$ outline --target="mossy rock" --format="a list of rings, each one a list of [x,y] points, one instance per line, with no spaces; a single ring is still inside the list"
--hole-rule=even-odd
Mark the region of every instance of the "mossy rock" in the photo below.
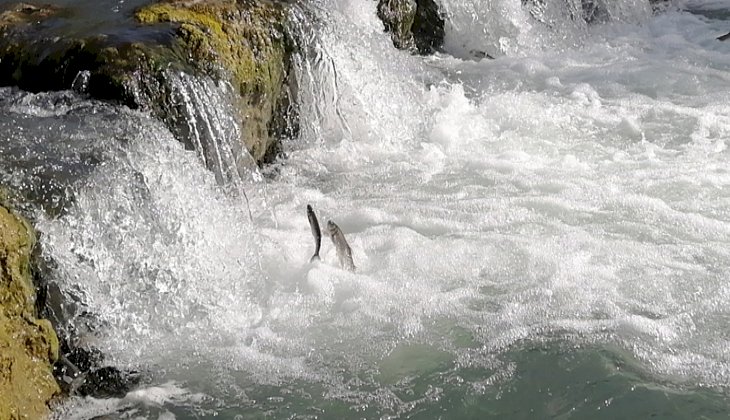
[[[291,67],[292,44],[285,35],[286,10],[282,4],[268,1],[224,0],[215,0],[205,2],[165,1],[139,9],[135,15],[138,21],[147,24],[171,23],[177,25],[177,37],[184,45],[184,50],[190,54],[191,63],[215,78],[229,80],[239,93],[241,100],[239,107],[243,123],[242,140],[257,162],[270,161],[277,149],[276,137],[287,128],[275,126],[281,121],[280,114],[285,113],[292,101],[288,88],[293,81]]]
[[[23,4],[9,5],[0,15],[0,85],[13,85],[32,92],[53,91],[71,89],[74,82],[81,72],[88,72],[90,77],[88,95],[99,99],[116,101],[133,108],[144,108],[150,99],[140,95],[142,78],[150,74],[155,74],[173,63],[185,61],[179,58],[179,52],[170,47],[173,43],[173,38],[163,32],[140,35],[137,42],[122,42],[108,35],[98,34],[81,37],[70,36],[66,37],[59,36],[49,28],[53,19],[68,18],[72,14],[69,10],[53,6],[36,7]]]
[[[0,85],[15,85],[32,92],[61,90],[74,88],[94,98],[121,103],[133,109],[146,109],[162,120],[181,141],[189,146],[184,118],[180,118],[178,105],[172,95],[174,88],[168,75],[178,72],[211,77],[216,80],[230,82],[239,93],[239,102],[233,105],[241,114],[236,116],[241,126],[241,140],[259,164],[270,160],[277,154],[279,138],[296,130],[289,115],[293,112],[291,57],[293,44],[285,35],[287,13],[284,5],[270,1],[214,0],[203,2],[165,1],[140,8],[119,36],[112,34],[59,35],[52,30],[54,19],[74,19],[72,10],[50,6],[9,5],[0,14]],[[83,73],[86,79],[83,84],[74,83]]]
[[[25,3],[16,3],[10,5],[0,13],[0,29],[11,27],[17,27],[21,25],[29,25],[59,14],[64,10],[54,5],[47,5],[41,6]]]
[[[35,319],[35,290],[31,279],[30,266],[31,251],[35,244],[35,236],[28,222],[21,217],[14,214],[5,207],[0,207],[0,419],[33,419],[45,417],[48,413],[48,403],[53,396],[59,393],[60,389],[52,374],[52,365],[58,357],[58,339],[49,321]]]

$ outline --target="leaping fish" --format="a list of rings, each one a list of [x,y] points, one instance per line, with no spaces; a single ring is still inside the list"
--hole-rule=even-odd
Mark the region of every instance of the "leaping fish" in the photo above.
[[[321,233],[319,224],[316,216],[311,205],[307,205],[307,214],[312,234],[314,238],[315,244],[315,250],[313,255],[310,259],[310,263],[316,260],[320,260],[319,254],[321,246]]]
[[[338,225],[336,225],[333,221],[329,220],[327,223],[327,234],[329,234],[332,241],[335,246],[339,262],[342,268],[354,272],[356,268],[353,261],[351,249],[346,240],[344,235]]]

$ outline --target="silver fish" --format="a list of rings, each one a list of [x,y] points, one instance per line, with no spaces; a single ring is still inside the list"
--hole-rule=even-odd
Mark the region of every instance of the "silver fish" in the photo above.
[[[351,249],[346,240],[344,235],[339,227],[331,220],[327,222],[327,233],[335,246],[339,262],[342,268],[354,272],[356,268],[353,261]]]
[[[310,259],[310,263],[316,260],[320,260],[319,254],[321,246],[321,233],[319,224],[316,216],[311,205],[307,205],[307,214],[312,234],[314,238],[315,244],[315,250],[314,254]]]

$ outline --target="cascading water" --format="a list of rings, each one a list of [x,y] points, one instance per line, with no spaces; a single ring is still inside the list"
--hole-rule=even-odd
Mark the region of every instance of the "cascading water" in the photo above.
[[[196,150],[206,166],[213,172],[220,183],[236,183],[253,178],[260,180],[256,163],[243,146],[238,122],[240,118],[234,107],[234,93],[231,84],[218,83],[207,77],[195,77],[182,72],[178,73],[168,72],[167,76],[171,89],[171,102],[177,105],[174,114],[177,120],[170,122],[178,128],[178,135],[183,138],[188,148]]]
[[[59,217],[38,216],[43,246],[61,290],[83,304],[73,323],[117,366],[146,372],[142,386],[122,399],[72,399],[56,411],[59,418],[90,418],[100,415],[155,418],[370,418],[601,417],[723,418],[727,414],[730,370],[726,273],[730,267],[730,173],[728,168],[730,45],[714,39],[727,31],[727,19],[674,10],[652,17],[647,3],[630,0],[612,2],[604,24],[588,25],[575,19],[576,2],[547,2],[540,13],[516,0],[442,1],[448,16],[446,54],[423,58],[394,50],[375,13],[375,2],[318,0],[295,12],[303,55],[298,62],[301,138],[289,144],[273,178],[264,183],[244,179],[238,186],[220,185],[193,151],[186,151],[161,124],[148,117],[65,94],[31,94],[2,89],[2,182],[26,191],[36,184],[69,194]],[[325,237],[321,263],[308,264],[313,246],[304,208],[309,202],[321,218],[336,220],[350,241],[358,270],[354,274],[338,268],[334,249]],[[208,82],[181,78],[187,93],[203,96]],[[252,221],[235,189],[250,192]],[[472,51],[483,51],[499,59],[474,61]],[[191,96],[186,106],[202,109],[205,103]]]

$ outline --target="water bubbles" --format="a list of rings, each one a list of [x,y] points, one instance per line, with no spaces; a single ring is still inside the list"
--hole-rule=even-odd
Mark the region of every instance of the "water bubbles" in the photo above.
[[[82,71],[78,72],[72,83],[72,89],[80,94],[86,94],[88,90],[91,74],[87,69]]]

